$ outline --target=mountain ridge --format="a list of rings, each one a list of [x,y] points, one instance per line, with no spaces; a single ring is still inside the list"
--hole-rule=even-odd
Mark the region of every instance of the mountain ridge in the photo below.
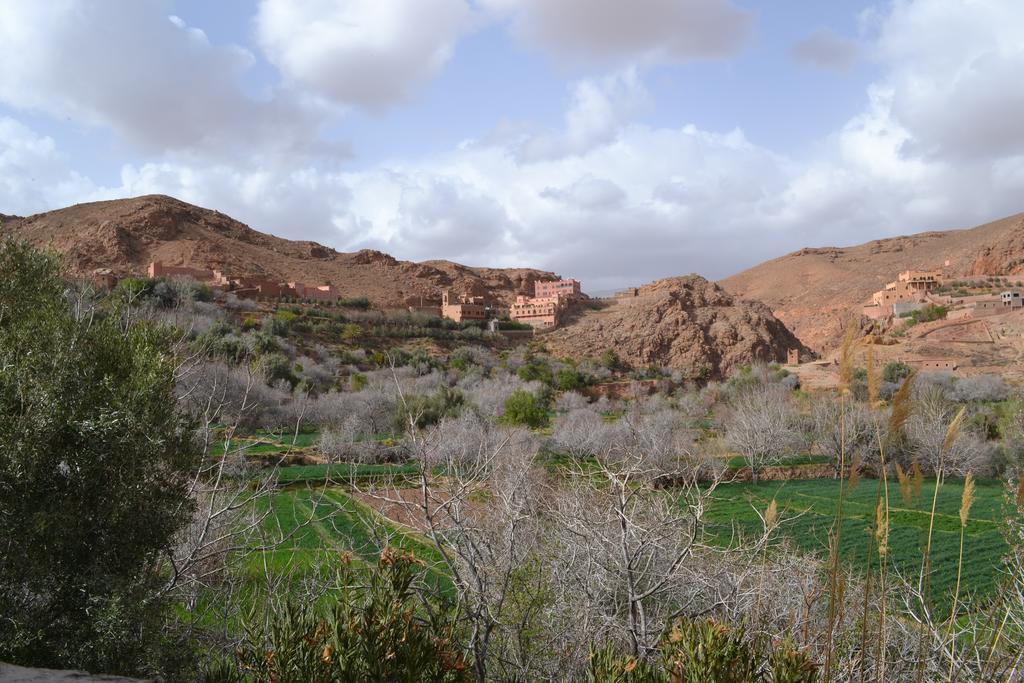
[[[402,261],[386,253],[368,249],[347,253],[308,240],[290,240],[258,231],[216,210],[199,207],[165,195],[146,195],[138,197],[79,204],[26,217],[0,215],[0,237],[8,236],[56,249],[65,258],[65,267],[71,275],[84,276],[99,268],[109,268],[119,275],[143,275],[150,261],[162,261],[167,265],[222,270],[231,276],[271,277],[286,281],[336,285],[344,296],[366,296],[384,308],[439,302],[441,289],[486,296],[506,304],[519,294],[532,294],[533,282],[539,279],[558,279],[556,273],[530,268],[496,268],[467,266],[442,259],[422,262]]]
[[[859,319],[859,306],[900,272],[909,269],[942,269],[948,277],[969,277],[983,275],[1012,275],[1024,272],[1024,212],[969,228],[925,232],[874,240],[847,247],[807,247],[767,261],[718,281],[728,291],[745,298],[762,301],[808,346],[820,353],[830,350],[841,338],[843,326],[852,318]]]

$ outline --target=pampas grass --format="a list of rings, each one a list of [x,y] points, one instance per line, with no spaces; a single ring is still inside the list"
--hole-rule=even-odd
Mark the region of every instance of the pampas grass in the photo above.
[[[975,496],[975,483],[972,475],[968,474],[964,482],[959,512],[960,528],[959,554],[956,581],[947,635],[950,640],[949,648],[951,653],[949,671],[949,680],[952,680],[955,660],[955,641],[956,637],[955,626],[961,582],[963,562],[963,556],[966,524],[969,518],[970,509],[973,504]]]

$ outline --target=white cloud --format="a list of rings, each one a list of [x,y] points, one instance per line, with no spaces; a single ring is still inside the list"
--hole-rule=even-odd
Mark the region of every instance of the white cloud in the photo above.
[[[256,18],[257,36],[263,51],[286,77],[338,103],[376,109],[403,100],[415,88],[434,76],[452,56],[457,38],[471,27],[473,15],[465,0],[304,0],[261,0]]]
[[[790,49],[790,55],[796,60],[818,68],[839,71],[845,71],[852,67],[859,55],[859,49],[856,42],[842,37],[827,28],[818,28],[806,37],[796,42]]]
[[[1024,17],[1010,4],[906,1],[878,19],[878,41],[866,46],[882,73],[867,91],[863,108],[803,159],[789,156],[747,137],[742,130],[706,130],[684,123],[659,127],[636,122],[652,103],[638,70],[631,67],[584,79],[567,89],[564,122],[558,130],[534,131],[512,121],[483,139],[467,140],[446,152],[417,160],[395,160],[348,172],[291,151],[279,152],[250,126],[229,141],[251,137],[253,151],[241,160],[194,150],[203,135],[186,135],[177,152],[125,167],[120,188],[100,188],[72,172],[52,140],[0,118],[0,213],[31,204],[31,211],[97,197],[162,192],[222,210],[258,228],[294,238],[315,239],[349,251],[367,245],[387,250],[404,259],[450,258],[479,265],[530,265],[584,278],[589,289],[603,289],[696,270],[713,278],[801,246],[857,242],[916,229],[965,226],[1020,210],[1024,190],[1024,134],[1013,122],[1023,120],[1024,83],[1010,73],[1016,71],[1024,44]],[[63,116],[75,111],[126,136],[134,130],[151,145],[164,134],[132,111],[130,81],[122,74],[101,74],[95,85],[100,95],[71,84],[66,92],[59,87],[70,75],[50,74],[47,69],[67,69],[69,59],[27,46],[31,66],[0,56],[0,97]],[[183,39],[196,50],[192,68],[221,64],[221,72],[199,90],[229,83],[245,62],[165,16],[151,26],[180,50]],[[283,138],[311,144],[312,138],[284,114],[284,104],[253,103],[230,88],[223,110],[204,113],[214,124],[281,106]],[[527,0],[506,7],[526,25],[549,11]],[[629,51],[631,60],[673,54],[657,35],[646,43],[654,52]],[[403,82],[395,97],[437,70],[433,67]],[[72,6],[70,0],[39,5],[38,16]],[[144,86],[139,94],[147,109],[163,101]],[[0,20],[0,34],[16,36],[29,30]],[[278,118],[261,113],[255,119],[273,133]],[[113,62],[88,54],[82,58],[116,72]],[[0,4],[0,19],[14,18],[9,8],[28,4]],[[127,49],[115,41],[114,53],[130,62]],[[558,2],[559,12],[580,9],[571,1]],[[198,128],[197,118],[184,117],[183,129]],[[39,75],[40,88],[29,88],[31,74]]]
[[[635,69],[630,68],[601,78],[580,80],[571,86],[571,100],[566,112],[563,131],[521,135],[515,142],[515,152],[518,159],[525,162],[552,159],[574,154],[583,154],[597,146],[611,141],[622,125],[651,106],[649,94],[640,79]]]
[[[483,0],[483,4],[496,12],[512,13],[515,32],[525,40],[559,57],[575,61],[640,62],[679,62],[728,56],[736,53],[750,34],[753,19],[749,12],[739,9],[728,0],[559,0]]]
[[[909,155],[963,161],[1024,153],[1024,79],[1024,3],[1009,1],[918,0],[896,3],[884,23],[878,46],[878,56],[891,68],[884,84],[893,91],[891,116],[907,129],[909,137],[902,152]]]
[[[243,154],[258,147],[263,155],[311,152],[320,114],[294,93],[260,102],[249,97],[240,89],[239,80],[254,61],[253,55],[239,46],[214,46],[201,30],[187,27],[181,19],[170,15],[170,0],[143,2],[91,2],[87,0],[5,0],[0,6],[0,100],[18,108],[44,112],[56,118],[67,118],[112,129],[118,136],[146,153],[178,152],[206,156]]]
[[[69,168],[67,161],[58,151],[55,142],[52,138],[40,135],[14,119],[0,116],[0,213],[26,215],[77,202],[95,192],[96,188],[89,180]]]

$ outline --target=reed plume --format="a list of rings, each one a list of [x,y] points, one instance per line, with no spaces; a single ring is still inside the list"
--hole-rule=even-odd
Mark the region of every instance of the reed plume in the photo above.
[[[858,485],[860,480],[860,475],[861,459],[859,455],[855,455],[852,459],[850,468],[850,472],[847,485],[847,492],[852,493]]]
[[[880,394],[881,374],[875,359],[874,345],[869,345],[867,350],[866,361],[868,394],[869,404],[873,407],[878,407],[881,403]]]
[[[918,461],[916,459],[912,462],[911,471],[912,495],[915,500],[920,497],[923,485],[924,475]]]
[[[877,504],[876,509],[876,527],[875,534],[880,558],[884,558],[888,552],[889,528],[889,523],[884,506],[884,501],[880,499]]]
[[[962,406],[948,427],[942,448],[944,452],[948,452],[952,447],[958,437],[962,427],[966,410],[966,406]]]
[[[893,439],[901,433],[906,422],[912,414],[913,405],[911,400],[911,396],[916,375],[912,373],[905,380],[893,398],[892,409],[889,420],[889,438]]]
[[[848,394],[853,377],[854,369],[854,364],[853,353],[856,330],[852,320],[847,325],[843,341],[840,347],[839,356],[839,389],[842,394]]]
[[[777,514],[777,502],[774,497],[767,508],[763,518],[766,532],[771,531],[776,525],[778,519]]]
[[[955,626],[962,575],[965,532],[970,510],[975,498],[975,484],[973,476],[969,473],[965,479],[959,512],[959,517],[961,525],[957,574],[952,606],[947,633],[947,637],[950,641],[950,650],[951,654],[949,672],[949,681],[953,678],[954,663],[956,659],[955,654],[955,643],[956,639]]]
[[[910,478],[898,462],[895,465],[901,496],[904,502],[907,506],[911,505],[914,499],[912,485]]]

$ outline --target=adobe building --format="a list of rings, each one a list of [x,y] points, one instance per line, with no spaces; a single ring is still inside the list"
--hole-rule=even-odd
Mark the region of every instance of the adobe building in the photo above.
[[[451,319],[456,322],[473,321],[482,321],[486,319],[486,306],[483,297],[473,296],[462,294],[456,299],[451,298],[450,291],[446,289],[442,293],[442,300],[441,313],[442,317]]]
[[[909,289],[920,293],[925,294],[938,287],[941,282],[942,275],[941,271],[922,271],[908,270],[899,273],[897,283],[902,283]]]
[[[120,281],[120,277],[109,268],[95,268],[90,275],[89,280],[95,287],[108,289],[112,289],[117,286],[118,282]]]
[[[908,359],[907,363],[922,372],[955,372],[958,368],[958,360],[953,358],[923,358],[919,359]]]
[[[923,271],[907,270],[899,273],[897,280],[886,284],[884,289],[876,292],[872,295],[872,303],[862,308],[862,314],[869,318],[878,320],[895,314],[894,308],[897,304],[920,303],[925,301],[927,295],[941,284],[941,271]],[[907,307],[901,307],[901,312],[905,312]]]
[[[555,297],[562,297],[570,299],[580,298],[581,294],[581,283],[575,279],[564,279],[556,281],[536,281],[534,284],[534,298],[541,299],[545,299]]]
[[[318,285],[314,286],[299,282],[288,282],[288,289],[292,291],[285,294],[302,300],[323,301],[333,301],[339,298],[339,294],[335,288],[331,285]]]
[[[787,349],[787,359],[786,364],[790,366],[795,366],[800,364],[800,354],[799,349]]]
[[[562,298],[558,296],[535,297],[531,298],[520,295],[512,305],[509,312],[509,317],[514,321],[527,324],[537,329],[549,329],[557,327]]]
[[[171,279],[182,278],[189,278],[201,282],[208,282],[214,280],[214,272],[210,270],[205,270],[179,266],[166,266],[160,261],[154,261],[149,264],[148,271],[148,277],[153,278],[167,278]]]

